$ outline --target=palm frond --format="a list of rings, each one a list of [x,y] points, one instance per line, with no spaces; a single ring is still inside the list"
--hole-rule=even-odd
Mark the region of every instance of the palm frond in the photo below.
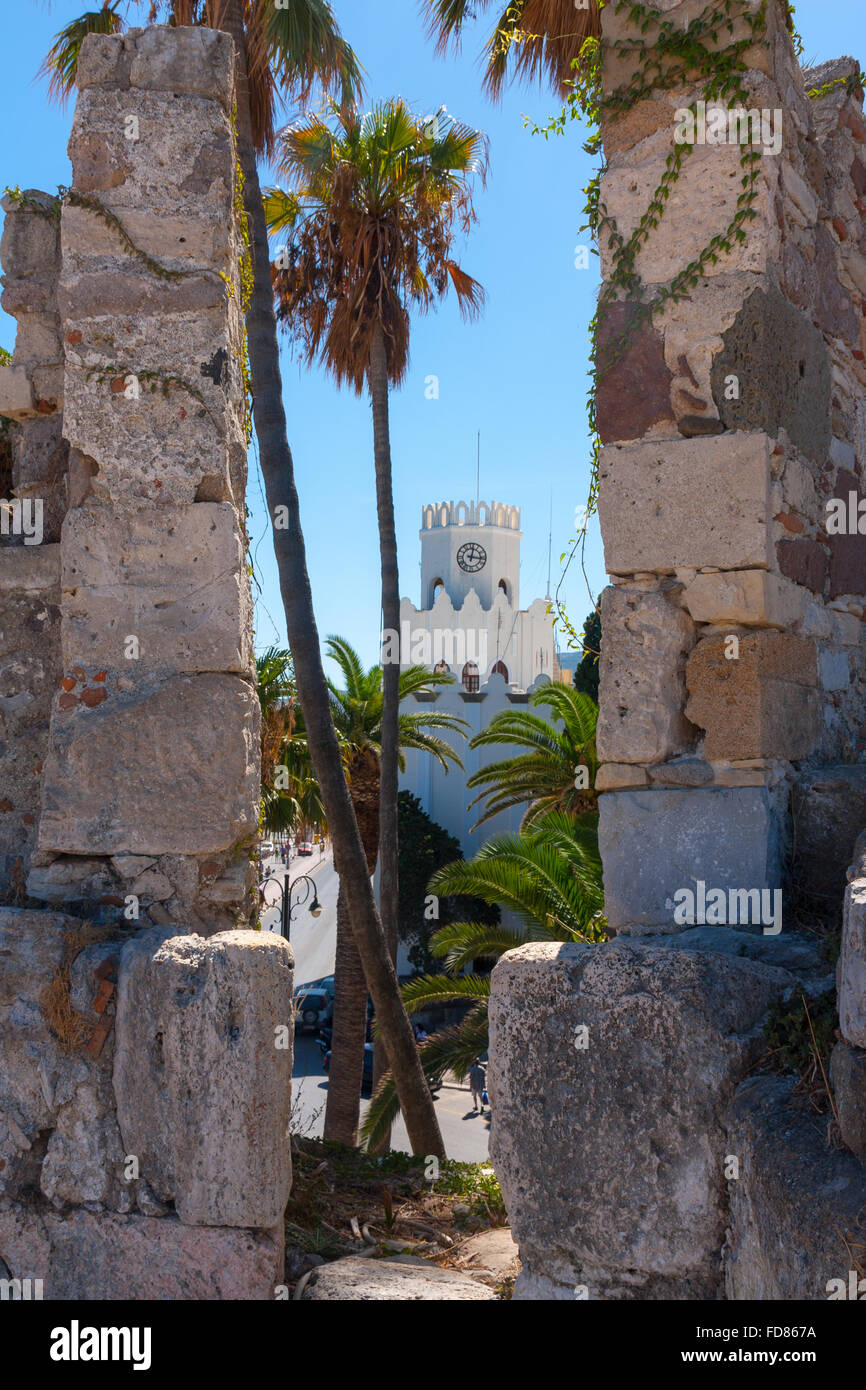
[[[477,960],[496,959],[506,952],[524,944],[527,935],[518,929],[497,923],[491,924],[472,922],[453,922],[443,926],[432,937],[429,944],[430,953],[437,958],[444,958],[446,973],[454,975]]]
[[[106,0],[100,9],[86,12],[71,21],[59,31],[36,76],[49,76],[48,92],[50,98],[64,105],[75,87],[78,65],[82,46],[86,37],[91,34],[115,34],[124,31],[124,21],[118,12],[120,0]]]
[[[445,1071],[452,1071],[459,1080],[463,1079],[475,1059],[488,1050],[488,1024],[486,999],[480,1001],[457,1025],[436,1034],[421,1045],[419,1051],[423,1070],[429,1081],[439,1080]],[[361,1128],[361,1138],[368,1148],[375,1146],[384,1139],[400,1112],[400,1108],[392,1075],[389,1070],[383,1077],[372,1099]]]

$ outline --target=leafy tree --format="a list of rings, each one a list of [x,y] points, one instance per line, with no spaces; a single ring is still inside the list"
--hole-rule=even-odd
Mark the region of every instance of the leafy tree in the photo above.
[[[399,900],[400,939],[409,945],[408,957],[418,972],[432,972],[436,967],[430,951],[430,941],[433,934],[451,922],[469,917],[476,921],[492,924],[499,921],[499,908],[465,895],[436,897],[436,915],[431,917],[429,884],[434,872],[461,858],[460,842],[428,816],[417,797],[405,790],[398,794],[399,868],[400,895]]]
[[[597,804],[594,792],[595,779],[599,764],[594,741],[598,709],[589,696],[563,684],[550,682],[534,690],[529,698],[533,707],[550,709],[552,717],[547,718],[515,706],[494,716],[487,728],[472,739],[470,748],[504,744],[529,750],[483,766],[466,781],[468,789],[484,788],[470,805],[486,800],[486,808],[476,824],[480,825],[509,808],[527,804],[521,828],[526,829],[553,809],[580,815],[593,810]]]
[[[419,119],[401,99],[392,99],[361,115],[354,107],[331,108],[331,120],[311,114],[289,128],[281,138],[280,172],[293,184],[291,191],[272,190],[265,199],[270,228],[290,232],[275,280],[279,319],[299,341],[307,362],[321,361],[339,384],[350,384],[359,395],[368,388],[372,406],[384,632],[400,633],[400,600],[389,427],[389,390],[403,381],[408,363],[411,313],[427,311],[453,286],[464,315],[477,314],[484,293],[452,258],[456,223],[465,233],[474,219],[470,188],[471,173],[483,170],[484,137],[440,112],[433,121]],[[380,899],[382,918],[392,956],[396,961],[398,902],[398,829],[397,825],[399,664],[393,658],[384,665],[381,755]]]
[[[599,655],[601,647],[601,619],[598,610],[594,608],[586,618],[582,635],[583,650],[584,654],[574,673],[573,683],[576,690],[585,693],[598,705],[599,695]]]
[[[462,1080],[475,1057],[487,1050],[490,975],[460,973],[480,960],[492,963],[505,952],[534,939],[597,942],[604,939],[602,872],[597,840],[597,814],[589,814],[578,819],[555,810],[536,820],[523,834],[493,836],[472,861],[458,861],[441,868],[430,881],[431,893],[469,895],[508,909],[517,919],[516,925],[463,921],[444,925],[431,940],[431,954],[445,960],[445,974],[425,975],[406,984],[402,991],[405,1007],[411,1012],[430,1004],[467,1003],[471,1006],[461,1022],[430,1037],[419,1049],[425,1074],[433,1080],[449,1069]],[[386,1074],[375,1094],[362,1127],[362,1135],[369,1145],[393,1122],[398,1106],[392,1078]]]
[[[364,850],[344,775],[341,749],[333,726],[306,562],[306,552],[283,401],[267,231],[256,157],[273,153],[277,104],[281,98],[303,102],[316,82],[351,102],[360,92],[360,69],[356,57],[342,37],[327,0],[290,0],[277,6],[270,0],[154,0],[147,13],[150,21],[165,17],[175,24],[203,24],[229,32],[235,44],[237,146],[252,267],[252,286],[245,318],[253,397],[253,416],[270,517],[286,512],[287,526],[272,533],[300,704],[304,712],[308,742],[342,880],[346,886],[352,925],[387,1052],[396,1077],[413,1151],[445,1156],[433,1104],[420,1067],[411,1026],[401,1002],[398,983],[367,870]],[[106,0],[100,11],[84,16],[75,30],[67,26],[46,60],[57,93],[70,91],[82,43],[86,32],[117,32],[123,27],[118,0]]]

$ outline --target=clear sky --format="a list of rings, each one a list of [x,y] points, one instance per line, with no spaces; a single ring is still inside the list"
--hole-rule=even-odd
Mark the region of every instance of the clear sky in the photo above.
[[[404,386],[392,396],[392,451],[402,594],[419,602],[419,512],[426,501],[469,499],[475,490],[477,433],[481,433],[481,496],[522,508],[521,604],[546,591],[552,497],[553,583],[588,487],[587,334],[598,286],[596,256],[588,269],[575,269],[584,187],[593,173],[576,123],[562,136],[546,141],[524,127],[524,117],[541,124],[562,105],[549,90],[512,88],[496,106],[481,94],[479,54],[492,16],[469,32],[460,55],[438,58],[425,31],[419,0],[332,0],[340,23],[366,69],[368,101],[399,94],[425,115],[439,106],[488,133],[492,155],[488,184],[477,196],[478,225],[458,249],[458,259],[485,287],[488,299],[481,322],[463,324],[452,300],[413,325],[411,369]],[[346,636],[370,664],[378,654],[379,566],[369,402],[337,387],[323,373],[302,368],[286,340],[283,344],[284,391],[319,631]],[[1,183],[53,190],[71,179],[66,149],[72,111],[47,105],[46,84],[33,78],[56,30],[99,0],[4,0],[4,82],[0,91]],[[851,53],[866,64],[866,13],[856,0],[799,0],[796,19],[811,63]],[[248,504],[255,566],[262,588],[256,605],[257,648],[285,641],[285,628],[255,452],[251,453]],[[579,630],[590,605],[586,584],[576,564],[562,589],[569,613]],[[605,583],[600,541],[594,522],[587,551],[588,581],[596,594]],[[13,348],[15,321],[0,313],[0,346]],[[439,378],[439,400],[425,398],[425,379]],[[130,18],[146,13],[146,5],[130,5]]]

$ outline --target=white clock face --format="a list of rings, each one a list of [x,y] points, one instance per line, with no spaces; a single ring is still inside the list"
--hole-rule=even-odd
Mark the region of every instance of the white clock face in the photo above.
[[[464,572],[473,573],[480,571],[486,563],[487,559],[486,551],[480,544],[472,542],[463,544],[457,552],[457,561],[459,566]]]

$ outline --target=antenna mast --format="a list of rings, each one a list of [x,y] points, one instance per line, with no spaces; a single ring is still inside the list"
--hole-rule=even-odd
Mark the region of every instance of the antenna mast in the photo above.
[[[480,500],[480,428],[477,433],[477,455],[476,478],[476,516],[478,507]]]
[[[550,498],[549,542],[548,547],[548,563],[547,586],[546,599],[550,600],[551,565],[552,545],[552,489],[551,487]]]

